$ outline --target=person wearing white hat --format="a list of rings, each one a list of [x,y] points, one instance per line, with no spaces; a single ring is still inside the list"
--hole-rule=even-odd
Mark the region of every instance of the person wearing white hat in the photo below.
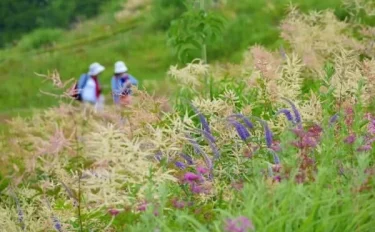
[[[98,79],[99,75],[105,70],[105,67],[100,64],[96,62],[90,65],[88,73],[83,75],[85,78],[83,79],[85,83],[81,86],[83,86],[81,92],[82,101],[88,103],[95,104],[96,107],[102,107],[104,103],[104,97],[102,94],[100,83]]]
[[[114,75],[112,78],[111,83],[113,99],[115,104],[127,105],[131,103],[131,86],[134,85],[138,85],[138,80],[128,73],[128,69],[126,65],[123,61],[119,61],[115,63],[114,68]]]

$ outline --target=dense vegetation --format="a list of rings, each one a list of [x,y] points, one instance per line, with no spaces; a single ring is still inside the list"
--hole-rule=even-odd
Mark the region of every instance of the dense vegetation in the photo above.
[[[125,3],[119,0],[106,3],[102,7],[103,14],[91,20],[76,22],[71,30],[66,31],[56,28],[42,28],[22,37],[16,47],[0,51],[0,79],[2,83],[0,87],[0,110],[2,115],[12,115],[22,112],[29,112],[29,108],[42,108],[56,104],[56,100],[43,96],[39,90],[52,90],[34,73],[44,73],[58,69],[63,79],[77,78],[82,72],[86,72],[89,64],[94,61],[99,61],[108,68],[101,79],[104,85],[108,85],[112,71],[112,66],[116,60],[123,60],[127,63],[132,73],[141,80],[141,84],[149,85],[148,80],[162,82],[170,65],[178,62],[172,48],[167,43],[168,39],[167,34],[169,30],[171,20],[178,18],[182,13],[186,12],[186,8],[182,1],[153,0],[148,6],[148,1],[140,1],[130,0]],[[279,22],[285,16],[289,1],[285,0],[275,2],[271,1],[258,1],[248,0],[240,1],[230,0],[226,4],[210,7],[210,12],[216,12],[224,18],[224,27],[218,40],[210,42],[207,48],[209,61],[240,62],[242,58],[242,53],[249,45],[260,44],[269,48],[278,49],[283,43],[279,36]],[[336,14],[341,20],[350,15],[340,0],[329,0],[325,1],[315,0],[295,0],[302,11],[332,8]],[[374,25],[374,21],[362,16],[364,22]],[[107,88],[104,93],[109,93]]]
[[[74,0],[67,1],[63,0],[24,0],[20,1],[8,0],[2,0],[0,3],[0,47],[16,41],[23,35],[38,28],[67,28],[73,23],[83,19],[92,17],[97,15],[101,6],[104,1],[96,0],[84,0],[86,1]]]
[[[41,110],[28,117],[11,119],[8,130],[0,139],[0,231],[224,231],[228,232],[271,231],[371,231],[375,228],[375,113],[375,49],[372,35],[375,31],[371,21],[366,21],[375,11],[370,5],[352,5],[351,19],[345,22],[331,10],[306,11],[290,6],[276,22],[264,21],[266,25],[277,24],[277,28],[257,33],[275,42],[254,45],[246,35],[238,41],[249,41],[230,50],[218,37],[224,38],[239,14],[246,15],[249,5],[233,2],[229,5],[201,6],[200,11],[195,8],[179,8],[178,1],[169,11],[175,13],[177,19],[164,35],[165,25],[156,29],[158,22],[153,18],[123,36],[122,31],[151,15],[158,15],[154,10],[135,6],[142,11],[132,21],[118,20],[124,15],[129,16],[129,11],[118,13],[116,22],[112,17],[100,19],[121,27],[120,33],[111,28],[107,31],[111,39],[95,38],[90,41],[105,46],[93,52],[94,43],[87,44],[79,40],[77,47],[63,42],[44,49],[58,49],[49,53],[39,49],[31,51],[41,53],[29,62],[42,69],[45,61],[59,69],[40,78],[45,81],[42,107],[55,101],[55,107]],[[158,95],[152,95],[144,89],[134,89],[135,102],[131,106],[120,109],[110,105],[100,111],[74,103],[67,96],[69,80],[63,72],[73,72],[88,55],[108,65],[123,54],[144,59],[145,64],[141,65],[129,58],[129,62],[153,74],[157,70],[161,72],[157,83],[148,82],[154,90],[161,90]],[[102,31],[101,23],[64,33],[64,37],[78,39],[87,33],[85,29]],[[184,25],[187,31],[194,31],[192,25],[201,25],[194,37],[189,37],[175,25]],[[262,0],[263,11],[270,12],[282,7]],[[15,66],[20,60],[15,57],[4,62]],[[199,58],[181,65],[188,56]],[[165,1],[153,1],[166,10]],[[66,59],[73,52],[81,57]],[[14,47],[8,54],[14,54],[20,47]],[[155,32],[152,37],[143,37],[151,31]],[[159,18],[171,15],[159,13]],[[228,36],[228,43],[236,39]],[[151,68],[151,61],[159,63]],[[363,4],[367,1],[352,1]],[[162,65],[167,70],[163,75]],[[106,50],[105,56],[99,52]]]

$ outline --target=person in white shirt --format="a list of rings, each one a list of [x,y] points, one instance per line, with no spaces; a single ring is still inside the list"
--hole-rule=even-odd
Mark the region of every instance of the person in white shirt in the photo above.
[[[86,74],[85,83],[81,91],[81,95],[83,103],[87,103],[95,105],[96,108],[102,108],[104,105],[104,96],[102,95],[102,91],[99,80],[98,79],[99,75],[105,70],[105,67],[96,62],[96,63],[91,64],[89,68],[89,72]]]

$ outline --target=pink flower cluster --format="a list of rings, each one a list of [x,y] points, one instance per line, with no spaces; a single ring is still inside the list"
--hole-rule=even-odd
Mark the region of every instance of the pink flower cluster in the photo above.
[[[252,223],[247,217],[241,216],[240,217],[233,219],[228,219],[226,222],[225,227],[225,231],[228,232],[248,232],[255,229],[253,224]]]
[[[208,193],[210,190],[208,186],[207,188],[207,181],[204,176],[205,175],[209,173],[209,171],[207,168],[200,166],[199,165],[196,169],[198,174],[191,172],[186,172],[183,178],[183,182],[188,184],[190,187],[191,192],[195,194]]]

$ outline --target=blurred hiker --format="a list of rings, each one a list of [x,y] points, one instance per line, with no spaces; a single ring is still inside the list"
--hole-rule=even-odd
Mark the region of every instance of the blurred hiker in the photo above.
[[[128,73],[128,69],[124,62],[120,61],[119,61],[115,63],[114,70],[114,75],[112,78],[111,83],[113,99],[115,104],[120,105],[127,105],[131,104],[131,93],[132,93],[131,89],[132,85],[138,85],[138,80]]]
[[[98,79],[99,75],[106,69],[103,66],[98,63],[94,63],[90,65],[88,73],[82,74],[77,84],[76,85],[76,89],[77,91],[75,96],[74,97],[78,100],[87,103],[95,105],[96,108],[100,108],[103,107],[104,103],[104,97],[102,94],[100,83]]]

